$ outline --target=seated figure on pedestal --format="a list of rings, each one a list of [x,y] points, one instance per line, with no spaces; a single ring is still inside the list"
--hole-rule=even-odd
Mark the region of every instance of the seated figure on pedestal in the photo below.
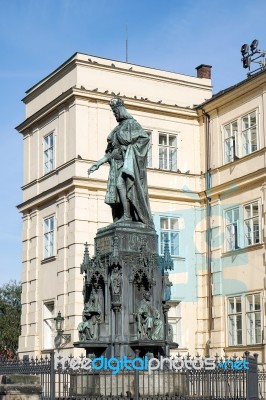
[[[159,340],[163,338],[163,324],[160,318],[160,313],[156,308],[152,306],[151,301],[151,296],[149,292],[145,291],[143,294],[143,298],[140,303],[137,310],[136,317],[137,321],[139,338],[144,339]]]
[[[110,168],[105,202],[111,206],[113,218],[114,222],[121,221],[139,221],[149,226],[153,227],[152,219],[148,196],[146,166],[150,139],[148,134],[144,131],[140,125],[127,111],[121,98],[115,97],[109,102],[118,123],[119,123],[109,135],[107,139],[107,144],[106,153],[104,157],[92,165],[88,172],[89,175],[96,170],[103,164],[107,162],[110,164]]]
[[[83,321],[79,323],[77,329],[79,333],[79,339],[80,341],[84,341],[86,340],[85,327],[86,322],[86,318],[83,314]]]
[[[83,316],[83,321],[78,325],[79,339],[81,341],[94,340],[98,340],[99,335],[98,332],[98,326],[99,320],[97,316],[95,315],[87,314],[87,317]]]
[[[99,324],[101,321],[102,310],[97,292],[93,288],[89,301],[85,305],[83,313],[83,321],[78,325],[79,337],[79,341],[95,340],[99,340]]]

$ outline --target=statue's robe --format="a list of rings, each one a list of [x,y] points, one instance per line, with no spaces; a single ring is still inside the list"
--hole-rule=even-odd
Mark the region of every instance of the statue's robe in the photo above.
[[[146,165],[150,139],[148,134],[143,130],[138,122],[133,118],[128,118],[121,121],[117,127],[110,133],[107,139],[108,143],[106,153],[110,166],[109,176],[105,202],[111,206],[121,204],[117,187],[117,182],[120,175],[124,179],[126,186],[126,192],[127,198],[130,202],[131,206],[133,220],[139,221],[151,226],[153,226],[148,196],[147,180]]]

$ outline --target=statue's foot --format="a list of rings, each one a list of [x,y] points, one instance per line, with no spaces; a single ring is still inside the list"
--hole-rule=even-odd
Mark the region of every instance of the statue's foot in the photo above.
[[[132,221],[132,217],[126,214],[125,214],[117,221],[118,223],[121,222]]]

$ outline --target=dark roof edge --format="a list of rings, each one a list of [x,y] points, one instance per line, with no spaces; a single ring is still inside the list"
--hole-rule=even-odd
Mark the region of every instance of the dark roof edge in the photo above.
[[[264,73],[266,73],[266,69],[259,71],[253,75],[252,75],[244,80],[239,82],[238,83],[227,88],[222,90],[216,94],[215,94],[208,100],[193,108],[196,109],[200,109],[204,107],[205,105],[210,103],[218,98],[223,96],[223,95],[228,93],[233,90],[251,81]]]

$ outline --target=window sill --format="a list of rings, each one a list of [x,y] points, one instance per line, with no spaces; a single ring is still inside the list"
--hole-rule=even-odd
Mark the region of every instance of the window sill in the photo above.
[[[42,260],[41,263],[41,264],[45,264],[51,262],[51,261],[55,261],[56,260],[56,256],[50,256],[52,257],[48,257]]]
[[[257,344],[245,345],[234,345],[225,347],[224,350],[225,352],[230,351],[238,351],[240,350],[244,352],[245,351],[249,351],[254,349],[254,350],[262,348],[261,349],[265,348],[263,347],[265,346],[261,343]]]
[[[47,349],[41,350],[41,354],[50,354],[55,352],[55,351],[52,347],[51,349]]]
[[[263,243],[260,243],[256,244],[241,248],[232,250],[231,251],[227,251],[223,253],[222,253],[221,257],[226,257],[232,255],[234,255],[245,252],[252,251],[262,248],[263,248],[264,244]]]
[[[174,261],[175,260],[185,261],[187,259],[185,257],[181,256],[179,256],[171,255],[171,259]],[[164,257],[164,254],[160,254],[160,257]]]
[[[223,161],[223,163],[221,166],[214,168],[213,167],[213,171],[216,169],[220,170],[225,169],[229,167],[231,167],[235,165],[240,164],[250,158],[251,159],[261,153],[262,155],[265,151],[265,148],[263,148],[255,151],[246,155],[242,156],[235,160],[234,161],[226,162]]]
[[[152,170],[154,170],[160,172],[167,172],[183,175],[196,175],[200,176],[200,174],[197,174],[182,172],[178,169],[166,169],[160,168],[156,166],[147,166],[147,169]]]

